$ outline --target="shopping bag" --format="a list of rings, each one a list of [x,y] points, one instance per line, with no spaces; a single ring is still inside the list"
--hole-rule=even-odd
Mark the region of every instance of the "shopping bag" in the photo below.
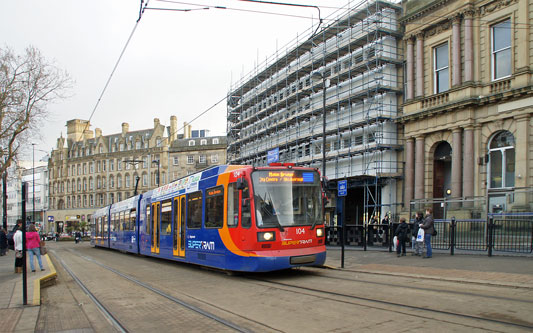
[[[416,240],[418,242],[424,242],[424,233],[425,235],[424,229],[420,228],[419,229]]]
[[[397,236],[394,236],[393,241],[393,250],[395,251],[398,245],[399,245],[399,241]]]

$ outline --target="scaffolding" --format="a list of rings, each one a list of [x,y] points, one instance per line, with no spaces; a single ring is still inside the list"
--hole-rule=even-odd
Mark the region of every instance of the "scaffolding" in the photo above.
[[[330,180],[347,179],[352,186],[364,187],[364,208],[363,219],[389,211],[393,213],[396,199],[396,181],[402,176],[402,169],[397,157],[403,146],[399,139],[395,120],[402,91],[401,68],[403,61],[401,47],[401,33],[397,20],[402,7],[385,1],[364,1],[356,7],[345,10],[331,24],[302,42],[298,40],[287,48],[285,54],[280,56],[278,52],[233,86],[228,95],[227,131],[228,135],[228,161],[237,164],[266,165],[268,151],[279,148],[279,161],[319,168],[322,162],[322,140],[326,138],[326,175]],[[311,77],[314,72],[319,72],[330,84],[324,86],[322,81],[314,82]],[[325,114],[326,120],[326,132],[322,131],[322,118]],[[324,88],[327,107],[323,109]]]

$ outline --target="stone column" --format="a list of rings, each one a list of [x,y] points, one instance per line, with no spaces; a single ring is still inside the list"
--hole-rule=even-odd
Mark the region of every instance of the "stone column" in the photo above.
[[[460,15],[457,15],[452,18],[452,86],[457,86],[461,84],[461,56],[460,29],[460,25],[461,19]]]
[[[407,40],[407,71],[406,75],[407,83],[406,100],[410,100],[414,98],[414,39],[410,36]]]
[[[464,56],[465,60],[464,71],[464,78],[465,82],[474,81],[473,72],[474,53],[473,46],[473,20],[474,10],[465,12],[464,21],[465,36],[464,45]]]
[[[462,132],[461,128],[456,128],[452,130],[452,159],[451,182],[451,197],[462,197],[462,142],[461,138]]]
[[[408,208],[411,200],[413,199],[414,187],[415,166],[414,161],[414,139],[409,137],[406,141],[405,160],[405,182],[404,203],[404,207]]]
[[[424,71],[423,67],[424,63],[423,61],[424,51],[424,45],[423,41],[424,35],[422,31],[421,33],[417,34],[416,39],[416,97],[424,96]]]
[[[415,199],[423,199],[425,196],[424,186],[425,168],[425,153],[424,148],[425,144],[425,140],[424,136],[416,137],[416,142],[415,165]]]
[[[464,128],[464,140],[463,163],[463,197],[469,198],[474,196],[474,175],[475,159],[474,138],[474,134],[473,127],[469,126]]]

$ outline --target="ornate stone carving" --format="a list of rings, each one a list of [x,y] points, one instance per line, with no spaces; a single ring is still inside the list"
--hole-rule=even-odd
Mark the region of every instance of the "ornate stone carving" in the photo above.
[[[479,10],[480,15],[483,16],[508,6],[517,2],[519,0],[497,0],[490,3],[480,7]]]

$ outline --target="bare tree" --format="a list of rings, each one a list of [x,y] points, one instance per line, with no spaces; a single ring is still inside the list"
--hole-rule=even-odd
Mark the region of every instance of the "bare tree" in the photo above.
[[[10,48],[0,48],[0,147],[1,151],[0,164],[0,173],[1,175],[27,144],[31,136],[39,134],[41,127],[49,113],[47,106],[57,100],[65,97],[64,93],[71,87],[72,82],[66,72],[59,69],[45,59],[35,47],[29,46],[22,55],[15,55]]]

